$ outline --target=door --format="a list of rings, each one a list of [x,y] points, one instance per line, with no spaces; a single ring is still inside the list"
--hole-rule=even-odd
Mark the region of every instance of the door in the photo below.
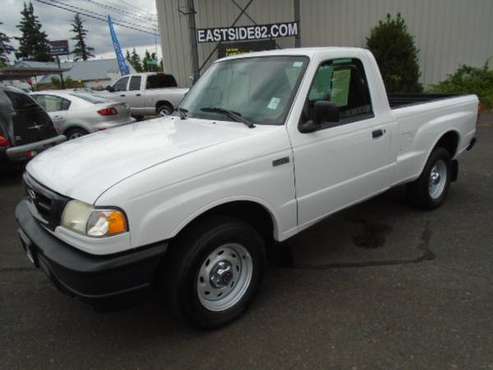
[[[298,203],[298,222],[300,226],[310,224],[327,215],[382,191],[387,186],[391,159],[390,150],[390,123],[385,123],[374,114],[368,85],[363,65],[359,59],[337,59],[321,63],[314,77],[300,122],[309,121],[314,103],[319,100],[327,100],[335,104],[339,110],[340,118],[337,123],[323,123],[316,132],[302,134],[299,129],[292,138],[295,162],[296,188]]]
[[[113,84],[112,97],[115,101],[126,102],[127,96],[128,85],[129,81],[129,78],[130,77],[126,76],[121,78]]]
[[[142,111],[145,106],[145,98],[141,88],[142,82],[142,76],[138,75],[132,76],[130,78],[129,84],[126,101],[131,108],[132,113],[136,114]]]

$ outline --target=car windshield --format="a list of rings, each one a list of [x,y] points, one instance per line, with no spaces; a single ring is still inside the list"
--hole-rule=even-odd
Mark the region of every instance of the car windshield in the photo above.
[[[298,86],[308,63],[308,58],[304,56],[273,56],[271,57],[255,57],[227,60],[213,64],[192,88],[180,105],[181,109],[190,117],[220,120],[230,120],[232,119],[220,111],[230,111],[255,124],[283,125]]]

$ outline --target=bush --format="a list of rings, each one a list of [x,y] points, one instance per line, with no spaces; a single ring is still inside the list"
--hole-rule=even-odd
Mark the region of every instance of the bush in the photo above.
[[[479,68],[463,65],[453,74],[449,75],[447,79],[435,85],[431,85],[429,89],[432,93],[455,94],[477,94],[482,104],[488,109],[493,108],[493,71],[489,69],[487,63],[484,67]]]
[[[418,60],[418,50],[415,45],[414,37],[408,32],[406,23],[399,13],[393,18],[389,13],[384,21],[379,21],[378,25],[372,29],[370,35],[367,39],[367,47],[374,55],[380,68],[385,85],[388,93],[418,93],[422,91],[422,87],[419,81],[420,74]]]

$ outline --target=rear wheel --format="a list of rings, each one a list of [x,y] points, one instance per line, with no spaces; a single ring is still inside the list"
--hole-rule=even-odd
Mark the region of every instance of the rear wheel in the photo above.
[[[202,328],[215,328],[223,325],[233,320],[243,313],[253,298],[259,286],[265,267],[265,250],[264,241],[256,231],[249,225],[240,220],[221,216],[214,216],[189,229],[187,233],[172,247],[163,276],[166,287],[166,299],[174,312],[183,317],[195,326]]]
[[[434,149],[429,158],[422,173],[418,179],[408,185],[408,193],[409,199],[414,205],[424,209],[433,209],[438,207],[443,203],[446,198],[450,184],[451,176],[451,160],[449,152],[441,147]]]
[[[173,108],[170,103],[163,103],[159,105],[157,109],[159,115],[164,116],[170,115],[172,114],[174,109]]]
[[[73,129],[69,129],[65,134],[68,140],[72,140],[88,134],[88,131],[85,130],[81,128],[71,128]]]

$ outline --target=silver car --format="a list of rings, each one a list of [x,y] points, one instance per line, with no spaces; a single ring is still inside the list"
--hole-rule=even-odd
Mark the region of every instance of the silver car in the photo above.
[[[134,122],[136,120],[131,117],[130,110],[127,104],[123,103],[119,103],[89,94],[91,93],[76,91],[44,91],[31,94],[32,98],[49,114],[58,133],[63,134],[69,139],[74,139],[89,133],[114,127]]]

